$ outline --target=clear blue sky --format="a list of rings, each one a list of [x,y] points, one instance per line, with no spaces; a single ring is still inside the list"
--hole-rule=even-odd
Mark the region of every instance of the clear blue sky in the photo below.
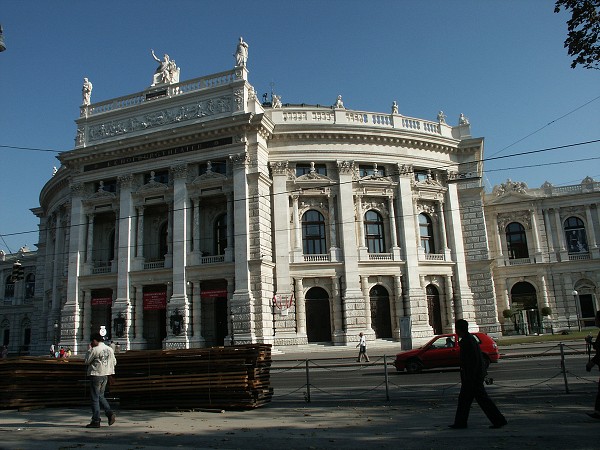
[[[151,82],[156,65],[149,54],[152,47],[159,56],[167,52],[181,68],[181,81],[233,68],[235,44],[240,35],[249,43],[249,78],[259,93],[270,92],[270,82],[284,103],[332,104],[340,93],[347,108],[366,111],[389,112],[392,101],[397,100],[400,114],[434,120],[439,109],[447,113],[449,124],[455,125],[461,112],[471,120],[473,136],[484,137],[486,158],[600,139],[600,71],[571,68],[563,43],[566,33],[566,14],[553,14],[553,1],[525,0],[491,1],[486,0],[290,1],[211,1],[189,0],[154,1],[126,0],[79,1],[4,0],[0,11],[7,51],[0,54],[0,145],[58,150],[73,149],[83,76],[93,82],[92,103],[144,90]],[[39,206],[39,192],[58,163],[54,153],[0,147],[0,235],[0,249],[15,251],[24,244],[35,250],[37,221],[29,209]],[[487,188],[511,178],[538,188],[546,179],[556,185],[577,184],[587,175],[600,179],[600,159],[574,163],[565,161],[599,157],[600,142],[561,150],[490,161],[485,164]],[[552,163],[560,164],[528,168],[516,167]],[[540,132],[519,140],[545,126]]]

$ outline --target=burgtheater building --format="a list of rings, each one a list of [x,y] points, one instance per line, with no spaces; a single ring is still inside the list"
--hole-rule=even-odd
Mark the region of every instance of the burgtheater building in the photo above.
[[[40,207],[33,210],[40,222],[35,292],[37,301],[30,315],[40,326],[34,339],[44,351],[54,341],[79,353],[86,349],[92,332],[100,330],[124,349],[184,348],[257,342],[290,345],[324,341],[342,345],[355,342],[361,330],[370,339],[389,339],[415,346],[435,333],[449,332],[455,319],[463,317],[485,332],[498,333],[500,329],[483,208],[482,169],[483,138],[472,138],[468,121],[462,114],[456,127],[447,124],[443,112],[433,121],[400,115],[395,102],[388,113],[351,110],[335,92],[328,106],[283,104],[276,94],[269,103],[260,101],[247,76],[247,45],[240,39],[234,69],[180,83],[178,66],[165,54],[150,87],[138,93],[96,103],[90,101],[91,85],[86,78],[74,149],[58,155],[61,165],[40,193]]]

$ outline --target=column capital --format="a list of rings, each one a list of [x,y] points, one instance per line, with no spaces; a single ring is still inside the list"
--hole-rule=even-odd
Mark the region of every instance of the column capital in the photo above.
[[[84,186],[84,184],[79,182],[71,182],[69,186],[69,187],[71,191],[71,196],[74,197],[83,197],[85,191]]]
[[[248,153],[246,152],[242,152],[237,154],[229,155],[229,159],[232,164],[233,164],[234,168],[234,169],[238,169],[245,168],[249,163],[250,162]]]
[[[350,175],[354,174],[355,170],[355,165],[354,161],[336,161],[337,165],[338,171],[341,174]]]
[[[174,179],[186,179],[188,174],[188,168],[187,164],[182,164],[175,166],[171,167],[171,171],[173,175]]]
[[[281,176],[282,175],[288,175],[288,161],[274,161],[269,163],[269,164],[271,168],[273,176],[277,175]]]
[[[122,175],[117,178],[118,183],[121,188],[131,188],[134,178],[133,174],[125,174],[127,175]]]

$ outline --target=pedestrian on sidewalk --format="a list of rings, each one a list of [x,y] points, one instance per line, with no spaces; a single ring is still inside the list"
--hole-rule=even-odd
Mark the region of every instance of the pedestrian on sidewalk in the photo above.
[[[506,425],[507,421],[486,392],[484,385],[484,380],[486,372],[482,353],[478,343],[473,335],[468,332],[468,322],[463,319],[458,319],[455,324],[455,329],[459,338],[460,356],[461,389],[459,395],[457,408],[454,423],[448,426],[455,429],[467,428],[468,417],[473,400],[475,399],[492,424],[489,428],[500,428]]]
[[[357,360],[357,362],[362,362],[362,359],[364,355],[366,362],[369,362],[369,358],[366,351],[367,347],[366,338],[363,333],[364,332],[360,332],[359,335],[360,339],[359,342],[356,347],[359,347],[359,352]]]
[[[600,370],[600,331],[599,331],[595,341],[593,342],[592,346],[596,353],[592,359],[586,364],[586,370],[590,373],[594,365],[598,365]],[[595,419],[600,419],[600,381],[599,379],[598,390],[595,402],[595,411],[592,413],[586,413],[591,417]],[[600,311],[597,311],[595,318],[595,325],[600,329]]]
[[[86,354],[85,363],[88,367],[87,372],[90,378],[90,385],[92,416],[91,422],[85,427],[90,428],[99,428],[101,420],[100,417],[100,406],[101,404],[108,419],[108,424],[111,425],[115,422],[116,416],[104,395],[105,390],[108,382],[108,377],[115,374],[116,359],[113,350],[103,342],[102,336],[98,333],[94,333],[91,337],[91,342],[88,350]]]

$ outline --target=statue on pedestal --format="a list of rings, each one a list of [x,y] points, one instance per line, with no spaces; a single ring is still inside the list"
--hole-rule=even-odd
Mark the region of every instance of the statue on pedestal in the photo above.
[[[245,67],[247,62],[248,56],[248,43],[244,42],[241,36],[237,45],[235,56],[236,62],[236,67]]]
[[[164,59],[161,61],[155,54],[153,49],[151,49],[152,58],[159,63],[159,65],[156,70],[155,73],[152,86],[159,84],[170,84],[179,82],[179,76],[180,70],[177,66],[174,60],[170,59],[169,54],[164,54]]]
[[[92,88],[93,88],[92,83],[87,79],[89,78],[84,78],[83,84],[82,87],[82,106],[86,106],[90,105],[91,96]]]

